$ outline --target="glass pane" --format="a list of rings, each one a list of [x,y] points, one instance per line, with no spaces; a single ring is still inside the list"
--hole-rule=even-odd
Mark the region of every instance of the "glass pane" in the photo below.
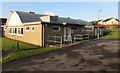
[[[32,27],[32,30],[34,30],[34,27]]]
[[[28,27],[26,27],[26,30],[30,30],[30,28]]]
[[[53,27],[53,30],[59,30],[59,27]]]
[[[23,28],[21,28],[21,34],[23,34]]]
[[[17,28],[15,28],[15,33],[17,33]]]

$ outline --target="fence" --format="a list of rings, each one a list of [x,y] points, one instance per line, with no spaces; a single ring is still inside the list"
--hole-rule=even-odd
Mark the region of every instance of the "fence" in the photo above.
[[[70,36],[64,35],[64,43],[67,42],[72,43],[72,36]]]
[[[47,43],[48,46],[52,45],[57,46],[63,47],[65,43],[64,42],[67,41],[71,43],[72,43],[72,38],[72,36],[64,36],[64,41],[63,40],[63,36],[48,36]],[[73,36],[74,40],[73,39],[74,42],[78,42],[82,41],[83,43],[83,40],[86,40],[84,39],[89,40],[89,34],[76,34]],[[66,39],[66,40],[65,41],[65,39]]]
[[[74,42],[81,41],[83,42],[83,35],[81,34],[75,34],[74,37]]]
[[[83,38],[84,36],[83,40],[89,40],[89,34],[83,34]]]
[[[50,45],[55,45],[59,46],[59,44],[61,48],[62,46],[62,42],[63,44],[62,37],[63,36],[48,36],[47,44]]]

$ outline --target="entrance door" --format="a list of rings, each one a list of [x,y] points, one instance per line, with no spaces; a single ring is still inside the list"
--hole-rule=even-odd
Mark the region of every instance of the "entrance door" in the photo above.
[[[72,29],[68,27],[64,27],[64,41],[72,41],[71,33],[72,31],[70,30]]]

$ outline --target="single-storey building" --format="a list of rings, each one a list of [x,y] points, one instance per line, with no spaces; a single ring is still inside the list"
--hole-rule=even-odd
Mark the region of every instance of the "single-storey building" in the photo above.
[[[62,43],[67,42],[65,41],[69,41],[72,42],[74,39],[74,35],[78,34],[82,34],[84,32],[83,29],[86,24],[87,23],[89,22],[81,20],[76,19],[66,18],[55,16],[39,14],[35,14],[34,12],[25,12],[15,11],[11,11],[7,19],[6,25],[5,27],[6,31],[5,29],[5,35],[8,39],[9,38],[20,41],[35,45],[43,47],[44,46],[46,46],[49,38],[48,37],[54,36],[56,37],[61,36]]]

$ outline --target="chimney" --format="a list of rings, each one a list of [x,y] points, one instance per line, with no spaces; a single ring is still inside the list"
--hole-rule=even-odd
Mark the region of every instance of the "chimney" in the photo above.
[[[67,19],[72,19],[69,17],[67,17]]]
[[[35,12],[28,11],[30,12],[27,13],[35,14]]]

